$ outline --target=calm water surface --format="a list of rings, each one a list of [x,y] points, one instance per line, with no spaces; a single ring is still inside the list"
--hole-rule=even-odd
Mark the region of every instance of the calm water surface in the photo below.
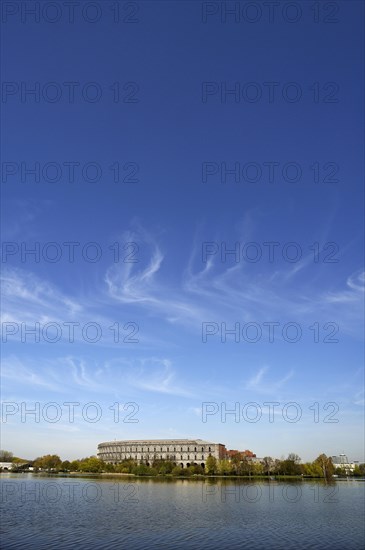
[[[317,482],[296,482],[216,480],[178,480],[162,481],[149,479],[61,478],[8,474],[1,476],[1,548],[6,549],[136,549],[266,549],[310,549],[355,550],[364,548],[364,481],[343,481],[328,485]]]

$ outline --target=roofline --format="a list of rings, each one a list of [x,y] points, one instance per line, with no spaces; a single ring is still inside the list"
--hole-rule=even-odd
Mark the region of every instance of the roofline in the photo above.
[[[103,445],[117,444],[134,443],[161,443],[165,442],[174,443],[195,443],[193,442],[205,444],[221,445],[225,446],[224,444],[200,439],[143,439],[141,440],[117,440],[102,442],[98,444],[98,446]]]

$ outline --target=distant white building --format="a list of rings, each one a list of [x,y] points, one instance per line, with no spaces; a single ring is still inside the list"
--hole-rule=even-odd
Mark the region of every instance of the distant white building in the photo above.
[[[342,468],[345,472],[347,474],[352,473],[354,470],[356,465],[360,465],[358,461],[349,462],[347,455],[343,454],[339,455],[330,457],[335,468]]]
[[[18,471],[20,469],[24,471],[24,470],[33,471],[34,469],[33,467],[29,466],[29,463],[25,462],[0,462],[0,470],[5,471],[9,471],[14,470]]]
[[[11,462],[0,462],[0,469],[3,470],[12,470],[13,466],[13,463]]]

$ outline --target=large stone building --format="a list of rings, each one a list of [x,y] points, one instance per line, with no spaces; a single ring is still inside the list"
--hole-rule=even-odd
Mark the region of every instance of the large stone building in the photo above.
[[[126,459],[132,459],[150,466],[155,459],[161,459],[170,460],[183,467],[187,467],[192,464],[197,464],[205,467],[206,460],[210,456],[220,459],[224,458],[226,454],[226,449],[223,444],[206,441],[199,439],[190,440],[186,439],[166,439],[162,440],[139,440],[117,441],[103,442],[98,445],[98,458],[108,463],[118,463]]]
[[[350,462],[345,454],[339,454],[341,455],[331,457],[333,465],[336,468],[340,468],[345,471],[347,475],[351,474],[355,469],[355,467],[359,465],[359,461],[354,461]]]

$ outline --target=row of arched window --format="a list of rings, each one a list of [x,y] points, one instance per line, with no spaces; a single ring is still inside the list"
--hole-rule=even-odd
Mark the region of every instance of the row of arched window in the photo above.
[[[137,447],[128,447],[116,446],[114,447],[109,447],[105,449],[104,450],[104,451],[108,452],[116,452],[114,451],[126,453],[127,452],[144,452],[144,448],[142,446],[140,449],[136,446]],[[171,448],[167,447],[165,451],[162,446],[161,448],[160,446],[160,452],[165,452],[169,453]],[[152,452],[152,448],[150,451],[150,447],[147,447],[147,452]],[[157,447],[153,447],[153,452],[157,452]],[[180,447],[180,452],[184,452],[184,451],[183,447]],[[194,452],[198,452],[197,447],[194,447]],[[174,447],[172,452],[176,452],[176,447]],[[187,447],[187,452],[190,452],[190,447]],[[204,452],[204,447],[201,447],[201,452]],[[211,447],[209,447],[207,452],[211,452]]]
[[[127,453],[119,453],[121,454],[123,459],[131,459],[133,458],[131,454],[127,455]],[[105,458],[112,458],[118,453],[106,453]],[[171,461],[172,460],[178,460],[175,455],[170,456]],[[133,459],[138,460],[138,455],[135,455]],[[180,460],[184,460],[184,456],[182,455],[181,454],[180,459]],[[195,454],[194,459],[194,460],[198,460],[197,454],[196,456]],[[190,460],[190,455],[187,455],[187,460]],[[200,460],[204,460],[204,455],[202,455]],[[160,458],[163,459],[162,455]]]

